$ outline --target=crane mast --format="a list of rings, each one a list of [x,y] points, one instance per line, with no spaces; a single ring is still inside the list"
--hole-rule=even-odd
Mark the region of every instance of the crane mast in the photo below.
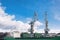
[[[37,14],[38,13],[34,12],[34,17],[30,24],[31,26],[31,31],[30,29],[31,37],[34,37],[34,33],[33,35],[34,30],[33,27],[34,29],[34,24],[37,20]]]
[[[45,33],[45,36],[49,35],[48,34],[49,29],[48,28],[48,21],[47,16],[47,12],[45,12],[45,31],[44,29]]]

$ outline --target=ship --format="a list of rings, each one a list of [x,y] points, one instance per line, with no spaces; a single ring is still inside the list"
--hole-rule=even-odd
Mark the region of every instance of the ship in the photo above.
[[[18,31],[13,31],[12,33],[14,35],[11,35],[11,33],[7,33],[9,32],[5,33],[0,33],[0,37],[1,35],[0,40],[59,40],[60,40],[60,33],[55,34],[57,33],[49,33],[50,28],[49,30],[48,25],[47,11],[46,13],[45,11],[45,26],[44,33],[34,33],[34,28],[33,30],[34,26],[34,23],[38,20],[37,16],[38,16],[36,12],[34,12],[34,19],[29,23],[31,26],[30,30],[29,31],[30,33],[25,32],[21,33]],[[2,38],[3,39],[1,39],[1,38]]]

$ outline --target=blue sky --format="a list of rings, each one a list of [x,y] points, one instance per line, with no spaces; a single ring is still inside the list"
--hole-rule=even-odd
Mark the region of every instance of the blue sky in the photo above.
[[[42,14],[43,16],[43,13],[49,9],[49,4],[48,6],[49,2],[48,0],[45,1],[41,0],[17,0],[19,1],[15,0],[1,0],[1,1],[4,7],[5,5],[6,9],[6,13],[7,12],[11,14],[15,14],[17,18],[18,17],[22,16],[25,17],[32,17],[34,12],[34,11],[38,11],[37,12],[39,15],[40,18]]]
[[[23,22],[25,18],[32,18],[34,13],[35,10],[37,12],[39,21],[42,21],[40,22],[44,23],[44,14],[46,10],[48,14],[49,28],[51,29],[56,29],[54,28],[59,29],[60,29],[60,0],[0,0],[0,1],[2,4],[2,6],[6,7],[6,8],[5,12],[11,15],[15,15],[16,18],[14,19],[19,20],[23,20]]]

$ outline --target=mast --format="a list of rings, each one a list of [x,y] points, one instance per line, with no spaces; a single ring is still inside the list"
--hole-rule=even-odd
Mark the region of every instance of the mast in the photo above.
[[[37,16],[38,18],[38,15],[35,11],[34,13],[34,22],[38,20]]]
[[[48,27],[48,23],[47,12],[45,12],[45,28],[44,32],[45,30],[45,35],[48,35],[48,31],[49,31]]]
[[[34,29],[34,24],[37,20],[37,14],[38,13],[34,12],[34,17],[30,24],[31,26],[31,31],[30,29],[31,37],[34,37],[34,33],[33,35],[34,30],[33,27]]]

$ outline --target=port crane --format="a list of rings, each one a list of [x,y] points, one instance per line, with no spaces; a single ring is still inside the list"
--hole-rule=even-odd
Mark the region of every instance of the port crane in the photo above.
[[[49,29],[48,28],[48,21],[47,16],[47,12],[45,12],[45,30],[44,28],[45,33],[45,37],[48,36]]]
[[[31,35],[31,37],[34,37],[34,32],[33,34],[34,30],[33,27],[34,29],[34,23],[38,20],[37,16],[38,16],[36,12],[34,12],[34,16],[33,19],[30,23],[31,27],[30,31]]]

